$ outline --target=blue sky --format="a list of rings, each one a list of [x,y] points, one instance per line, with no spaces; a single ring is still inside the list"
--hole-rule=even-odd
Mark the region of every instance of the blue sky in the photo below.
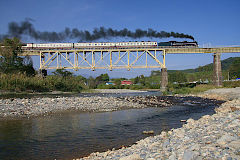
[[[138,28],[143,29],[151,28],[158,31],[171,31],[189,34],[195,37],[195,40],[201,45],[240,45],[240,23],[239,19],[240,13],[240,0],[200,0],[196,1],[192,0],[40,0],[10,0],[1,0],[0,11],[0,17],[1,21],[0,28],[0,34],[5,34],[8,30],[8,23],[13,21],[20,22],[27,18],[31,18],[35,29],[41,31],[54,31],[58,32],[63,31],[66,27],[92,31],[96,27],[103,26],[107,28],[120,29],[126,28],[133,30]],[[212,54],[206,55],[171,55],[167,56],[167,65],[168,69],[180,69],[193,68],[213,62]],[[141,69],[128,72],[124,70],[115,70],[109,73],[111,77],[116,77],[123,76],[132,77],[142,74],[149,75],[151,71],[150,69],[145,70]],[[96,76],[103,73],[107,70],[101,70],[94,72],[87,70],[82,70],[80,74]],[[222,59],[234,56],[240,56],[240,54],[223,54]],[[39,66],[38,58],[34,57],[35,68]],[[171,39],[151,39],[159,41],[167,41]],[[143,40],[151,40],[144,37]],[[182,41],[186,39],[174,39]]]

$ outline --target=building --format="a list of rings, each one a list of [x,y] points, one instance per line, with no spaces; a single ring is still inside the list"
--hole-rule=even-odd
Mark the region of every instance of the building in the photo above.
[[[105,86],[106,85],[115,85],[115,83],[113,82],[106,82]]]
[[[123,80],[122,82],[121,80],[121,85],[132,85],[134,83],[130,80]]]

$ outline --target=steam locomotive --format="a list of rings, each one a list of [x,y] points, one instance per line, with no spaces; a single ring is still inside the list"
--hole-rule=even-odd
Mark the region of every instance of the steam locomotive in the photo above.
[[[77,49],[96,48],[131,48],[158,47],[166,48],[167,47],[198,47],[198,43],[196,41],[192,42],[183,41],[183,42],[172,41],[166,42],[162,42],[156,43],[158,42],[145,41],[139,42],[135,41],[137,42],[112,42],[92,43],[40,43],[42,44],[34,43],[28,43],[23,45],[22,48],[22,49],[26,50],[37,49]]]

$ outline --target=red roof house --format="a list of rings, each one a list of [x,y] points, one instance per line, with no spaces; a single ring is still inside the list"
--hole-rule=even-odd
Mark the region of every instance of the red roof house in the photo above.
[[[131,80],[123,80],[122,82],[121,80],[121,85],[132,85],[133,84]]]

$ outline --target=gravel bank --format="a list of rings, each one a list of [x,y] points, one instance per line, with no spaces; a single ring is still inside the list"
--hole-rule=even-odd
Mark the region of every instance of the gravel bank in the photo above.
[[[146,138],[137,142],[130,147],[117,150],[113,150],[101,153],[92,153],[89,157],[81,158],[83,159],[109,159],[132,160],[139,160],[143,159],[145,160],[164,159],[177,160],[175,159],[190,160],[213,159],[232,160],[236,160],[240,159],[240,94],[234,94],[239,92],[239,88],[229,89],[212,90],[200,95],[203,97],[216,97],[222,99],[226,99],[230,100],[216,109],[216,114],[211,116],[207,115],[196,121],[189,118],[182,128],[174,129],[167,132],[163,132],[159,135]],[[225,95],[222,98],[221,95]]]
[[[119,110],[129,108],[142,108],[146,105],[134,102],[130,102],[124,99],[120,99],[112,97],[100,97],[95,96],[91,97],[68,97],[46,98],[38,98],[22,99],[18,98],[14,99],[0,99],[0,118],[11,117],[28,117],[40,115],[46,115],[59,112],[68,111],[75,111],[102,112]]]
[[[164,107],[176,105],[198,105],[202,104],[217,105],[223,102],[201,98],[193,97],[184,97],[162,96],[154,96],[140,97],[142,96],[134,97],[106,97],[92,96],[90,97],[66,97],[46,98],[48,97],[40,98],[22,98],[0,99],[0,118],[13,118],[28,117],[43,115],[48,115],[48,114],[64,112],[68,111],[91,112],[101,112],[114,111],[118,110],[139,108],[154,107]]]
[[[202,96],[203,97],[209,97],[209,96],[214,98],[227,100],[231,100],[236,99],[240,97],[240,87],[235,87],[237,88],[222,88],[209,90],[205,92],[204,93]]]
[[[137,93],[148,92],[146,91],[134,90],[126,89],[95,89],[93,90],[99,93]]]

